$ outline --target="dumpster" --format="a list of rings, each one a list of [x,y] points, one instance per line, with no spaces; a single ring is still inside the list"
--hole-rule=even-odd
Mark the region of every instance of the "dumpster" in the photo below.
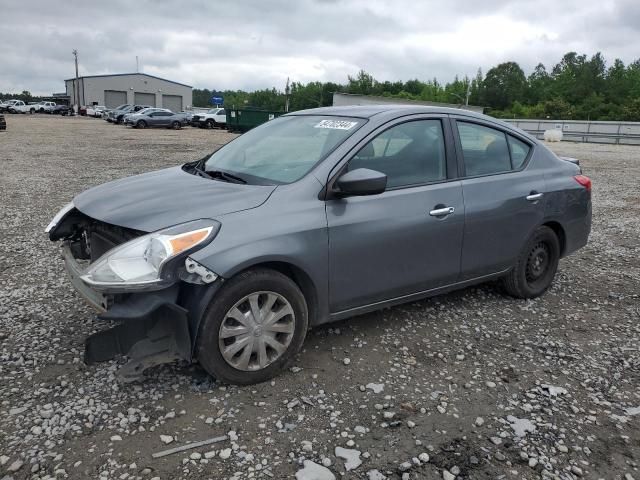
[[[226,108],[226,122],[228,131],[233,132],[238,132],[243,133],[259,125],[275,118],[283,114],[283,112],[279,112],[255,109],[230,109]]]
[[[0,130],[6,130],[6,121],[3,114],[0,114]]]

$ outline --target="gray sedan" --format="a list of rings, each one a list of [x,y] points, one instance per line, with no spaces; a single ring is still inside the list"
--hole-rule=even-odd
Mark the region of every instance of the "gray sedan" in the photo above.
[[[147,111],[143,111],[133,114],[127,115],[125,118],[125,124],[130,125],[136,128],[168,128],[179,129],[187,124],[186,117],[182,114],[177,114],[165,109],[147,109]]]
[[[119,321],[119,326],[92,335],[86,342],[85,360],[90,364],[124,354],[131,360],[120,372],[126,378],[136,378],[149,366],[177,359],[196,361],[220,381],[242,384],[266,381],[287,366],[300,348],[310,327],[499,278],[509,296],[533,299],[549,289],[561,258],[586,245],[591,227],[591,182],[575,163],[557,157],[539,141],[505,123],[463,110],[385,105],[381,106],[324,108],[287,114],[248,132],[203,159],[177,167],[110,182],[81,193],[56,215],[47,229],[51,240],[61,242],[72,285],[101,312],[98,318]]]

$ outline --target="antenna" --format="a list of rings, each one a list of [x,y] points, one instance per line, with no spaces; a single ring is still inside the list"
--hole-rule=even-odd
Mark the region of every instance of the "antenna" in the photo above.
[[[137,54],[136,57],[136,73],[139,73],[139,60]]]

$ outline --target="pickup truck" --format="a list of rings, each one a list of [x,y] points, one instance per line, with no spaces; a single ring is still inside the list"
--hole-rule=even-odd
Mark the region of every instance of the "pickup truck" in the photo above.
[[[24,101],[18,100],[8,107],[8,112],[13,113],[35,113],[36,109],[36,105],[32,105],[26,104]]]
[[[191,121],[191,126],[197,126],[201,128],[214,128],[219,127],[224,128],[226,125],[226,113],[224,108],[213,108],[204,113],[198,113],[193,115]]]
[[[56,104],[55,102],[47,101],[42,101],[35,105],[34,104],[35,110],[36,112],[43,113],[52,113],[54,108],[55,108]]]

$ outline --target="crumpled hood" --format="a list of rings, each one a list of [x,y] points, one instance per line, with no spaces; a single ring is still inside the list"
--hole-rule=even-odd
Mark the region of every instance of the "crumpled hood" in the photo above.
[[[276,187],[266,186],[237,184],[208,179],[184,172],[180,166],[117,180],[92,188],[76,196],[73,201],[76,208],[87,216],[111,224],[142,231],[150,232],[193,220],[216,217],[221,215],[254,208],[265,202]]]

